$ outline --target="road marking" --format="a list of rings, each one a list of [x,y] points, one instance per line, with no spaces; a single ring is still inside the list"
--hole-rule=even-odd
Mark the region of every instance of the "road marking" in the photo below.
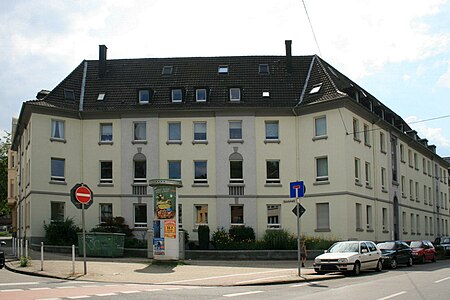
[[[252,291],[248,292],[245,292],[232,294],[222,295],[225,297],[234,297],[248,295],[254,294],[263,293],[263,291]]]
[[[102,287],[99,285],[84,285],[82,287],[87,288],[98,287]]]
[[[23,289],[9,289],[5,290],[1,290],[1,292],[14,292],[23,291]]]
[[[139,293],[142,291],[122,291],[124,292],[119,292],[125,294]]]
[[[76,288],[78,287],[72,286],[62,286],[60,287],[56,287],[56,289],[71,289]]]
[[[293,288],[307,286],[313,284],[317,284],[317,282],[306,282],[308,283],[303,283],[291,285],[290,288]]]
[[[265,277],[257,279],[250,280],[237,282],[234,284],[244,284],[254,282],[262,281],[270,279],[281,278],[285,277],[289,277],[292,275],[280,275],[282,276]]]
[[[447,278],[444,278],[440,280],[434,281],[434,283],[439,283],[447,280],[450,279],[450,277],[445,277]]]
[[[385,300],[393,298],[401,295],[406,293],[406,291],[401,291],[403,292],[397,292],[399,293],[393,294],[382,298],[376,299],[379,300]]]
[[[114,296],[118,294],[116,293],[106,293],[102,294],[96,294],[96,296],[103,297],[110,296]]]
[[[182,288],[176,287],[172,288],[166,288],[165,290],[171,291],[172,290],[179,290]]]
[[[144,289],[143,291],[149,292],[156,291],[160,291],[163,289]]]
[[[38,282],[17,282],[13,283],[0,283],[0,286],[14,286],[18,285],[22,286],[23,285],[35,285],[40,283]]]
[[[85,296],[76,296],[66,297],[69,299],[80,299],[89,298],[92,296],[83,295]]]
[[[35,299],[38,300],[61,300],[61,298],[38,298],[40,299]]]
[[[290,269],[283,269],[281,270],[276,270],[257,272],[249,273],[233,274],[218,276],[207,277],[201,278],[191,279],[175,281],[160,283],[163,284],[172,284],[186,282],[197,281],[214,279],[231,277],[240,276],[245,276],[261,274],[269,273],[282,272]],[[295,270],[296,269],[291,269],[293,270]]]
[[[49,290],[52,288],[46,287],[42,287],[38,288],[31,288],[28,290],[36,291],[45,290]]]

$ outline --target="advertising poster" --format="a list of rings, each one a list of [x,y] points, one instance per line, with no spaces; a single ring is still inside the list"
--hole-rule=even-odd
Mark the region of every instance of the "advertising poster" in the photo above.
[[[166,238],[170,238],[175,239],[176,237],[176,221],[174,220],[164,220],[164,237]]]
[[[164,185],[159,186],[154,186],[154,219],[157,220],[175,219],[176,215],[176,188],[172,186]]]
[[[164,255],[165,253],[165,247],[164,238],[154,238],[153,241],[153,251],[154,255]]]
[[[161,222],[160,220],[157,220],[153,221],[154,238],[164,238],[164,226],[161,226]]]

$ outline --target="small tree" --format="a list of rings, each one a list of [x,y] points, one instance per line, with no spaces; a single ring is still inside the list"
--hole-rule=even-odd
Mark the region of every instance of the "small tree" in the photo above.
[[[78,244],[78,239],[77,232],[80,232],[82,230],[77,226],[75,225],[74,220],[70,218],[66,218],[65,220],[61,221],[54,221],[47,225],[46,223],[44,226],[45,234],[45,238],[46,244],[52,245],[63,246],[69,246]]]

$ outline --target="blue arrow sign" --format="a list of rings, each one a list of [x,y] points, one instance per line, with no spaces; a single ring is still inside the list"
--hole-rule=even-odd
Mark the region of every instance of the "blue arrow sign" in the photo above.
[[[290,182],[290,198],[299,198],[304,197],[305,188],[304,183],[304,181],[298,181],[294,182]]]

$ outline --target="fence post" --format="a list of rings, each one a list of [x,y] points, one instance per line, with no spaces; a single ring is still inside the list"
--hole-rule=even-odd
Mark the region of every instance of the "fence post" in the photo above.
[[[43,271],[43,267],[44,255],[44,244],[45,243],[41,242],[41,271]]]
[[[73,243],[72,248],[72,274],[75,274],[75,246]]]
[[[25,257],[28,258],[28,241],[26,238],[25,243]]]

